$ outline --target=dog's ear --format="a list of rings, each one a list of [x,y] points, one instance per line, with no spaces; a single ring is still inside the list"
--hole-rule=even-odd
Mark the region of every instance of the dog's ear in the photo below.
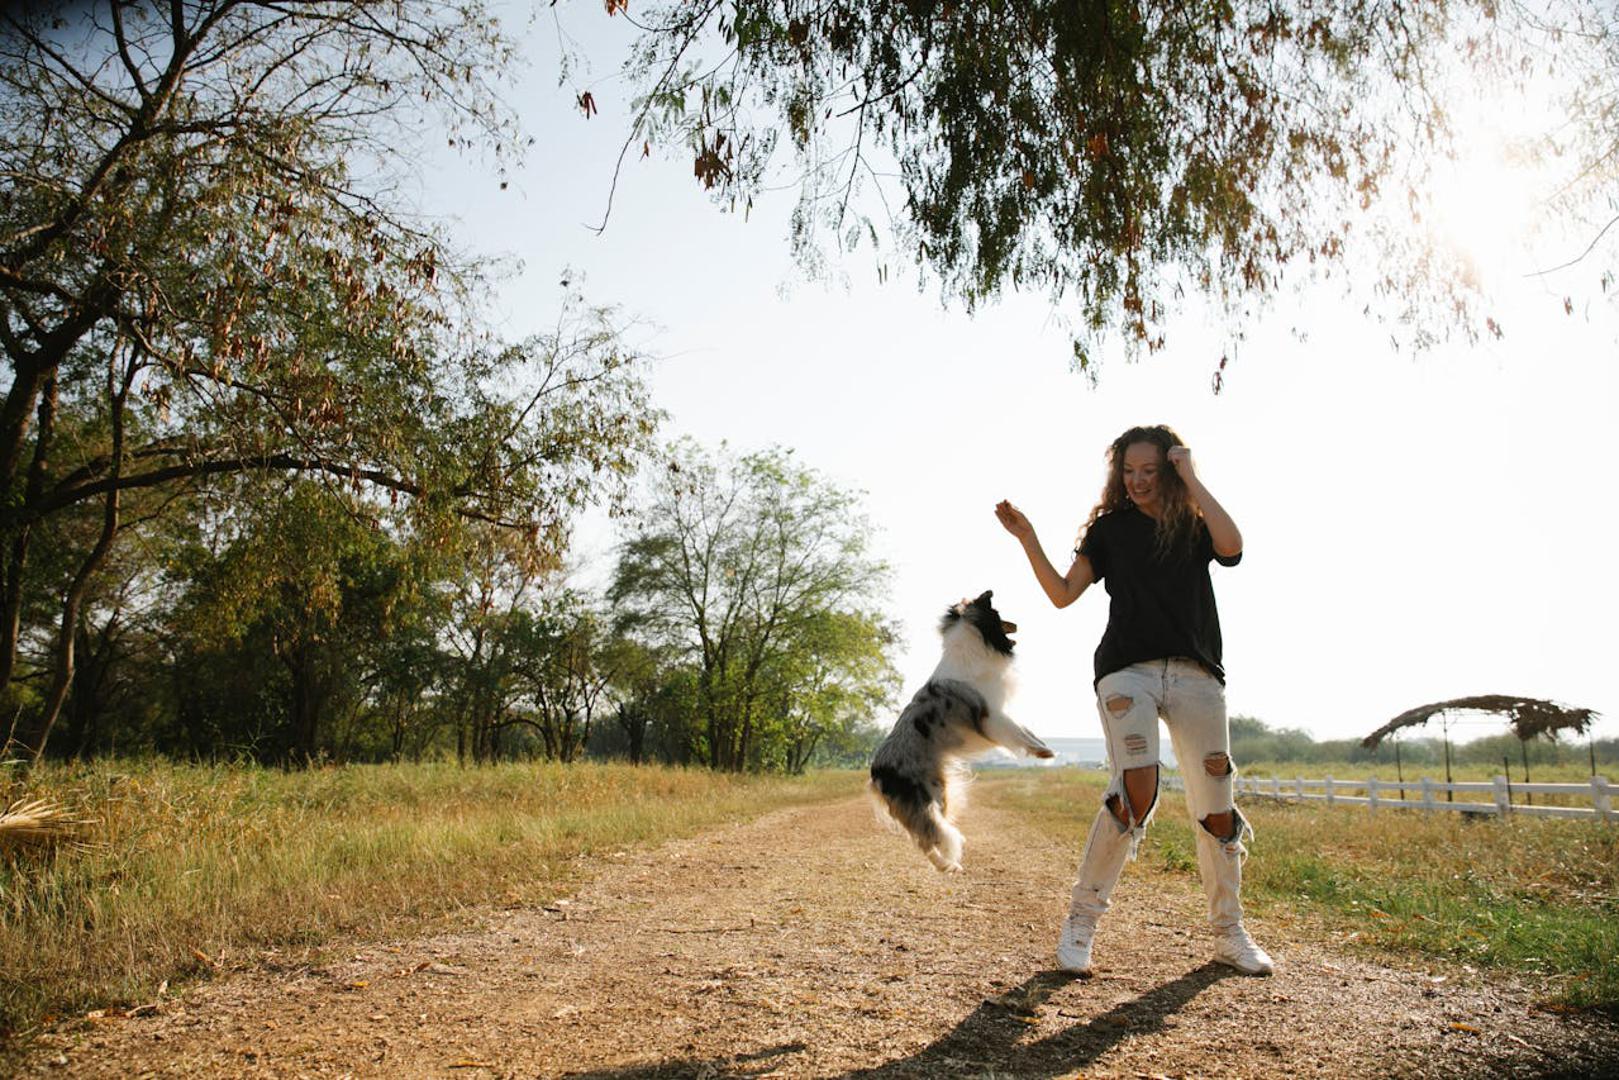
[[[992,590],[985,590],[973,603],[985,607],[990,607],[993,594]]]

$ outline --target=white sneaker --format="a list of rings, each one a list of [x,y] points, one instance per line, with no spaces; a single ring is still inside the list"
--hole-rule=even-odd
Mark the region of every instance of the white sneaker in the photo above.
[[[1217,935],[1214,953],[1215,961],[1228,965],[1247,975],[1271,975],[1274,971],[1274,961],[1252,938],[1243,926],[1239,924]]]
[[[1096,920],[1093,915],[1070,914],[1063,922],[1056,953],[1058,966],[1069,973],[1083,977],[1088,977],[1093,974],[1091,956]]]

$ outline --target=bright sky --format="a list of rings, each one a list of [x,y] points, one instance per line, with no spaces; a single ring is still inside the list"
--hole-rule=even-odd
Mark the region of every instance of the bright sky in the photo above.
[[[538,142],[507,191],[482,167],[443,156],[424,168],[425,209],[455,218],[455,237],[471,251],[515,255],[523,267],[500,285],[498,307],[512,337],[547,328],[556,311],[563,267],[581,274],[588,300],[619,305],[652,356],[654,399],[672,415],[665,432],[746,450],[777,442],[842,484],[861,489],[895,579],[887,607],[906,628],[901,665],[908,694],[936,663],[935,619],[948,602],[992,587],[1002,613],[1020,624],[1018,719],[1043,736],[1098,736],[1090,657],[1106,621],[1106,596],[1097,588],[1067,611],[1053,611],[991,507],[1007,497],[1027,511],[1060,569],[1103,480],[1105,446],[1131,424],[1167,422],[1187,440],[1206,484],[1236,518],[1247,543],[1241,566],[1213,569],[1226,643],[1229,709],[1326,738],[1359,736],[1415,704],[1480,692],[1542,696],[1603,711],[1599,735],[1619,734],[1614,490],[1619,311],[1610,299],[1562,310],[1563,281],[1520,276],[1571,254],[1560,246],[1537,263],[1512,245],[1480,245],[1479,257],[1503,291],[1504,341],[1395,355],[1386,332],[1330,288],[1282,301],[1241,346],[1216,398],[1209,377],[1225,343],[1190,314],[1172,329],[1168,351],[1134,364],[1107,354],[1097,388],[1067,370],[1068,340],[1042,297],[1014,297],[969,319],[899,275],[879,287],[867,251],[843,261],[841,283],[804,282],[788,258],[789,191],[757,203],[749,221],[714,208],[682,161],[628,159],[606,233],[593,234],[629,119],[628,89],[612,76],[622,53],[598,5],[578,5],[566,17],[596,65],[557,88],[554,29],[543,15],[528,34],[533,71],[509,96]],[[1461,243],[1499,230],[1505,197],[1478,198],[1492,178],[1490,140],[1484,138],[1447,200],[1446,230]],[[599,574],[614,538],[603,521],[587,522],[578,539]],[[572,104],[575,89],[591,87],[600,114],[586,122]],[[1504,730],[1493,722],[1463,727],[1463,738]]]

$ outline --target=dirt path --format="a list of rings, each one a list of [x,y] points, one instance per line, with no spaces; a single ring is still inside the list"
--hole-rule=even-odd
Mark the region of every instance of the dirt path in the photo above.
[[[243,972],[201,986],[145,1017],[95,1020],[46,1036],[24,1063],[25,1071],[83,1076],[187,1075],[554,1076],[614,1078],[760,1076],[875,1077],[1612,1075],[1619,1067],[1619,1029],[1598,1019],[1536,1011],[1526,988],[1463,972],[1440,980],[1339,955],[1261,922],[1253,927],[1281,966],[1273,979],[1243,978],[1210,963],[1194,876],[1170,877],[1130,867],[1098,944],[1098,977],[1074,982],[1051,970],[1051,952],[1076,848],[1061,851],[1028,830],[985,793],[968,818],[968,873],[942,877],[899,840],[876,830],[864,799],[772,814],[758,821],[608,860],[571,901],[541,909],[486,912],[473,931],[365,948],[321,969]]]

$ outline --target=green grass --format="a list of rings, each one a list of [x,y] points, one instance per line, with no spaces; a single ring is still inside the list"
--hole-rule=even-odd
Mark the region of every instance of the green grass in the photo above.
[[[1241,802],[1257,833],[1245,870],[1244,901],[1256,914],[1355,948],[1420,962],[1429,958],[1524,973],[1545,982],[1547,1002],[1619,1013],[1619,827],[1592,821],[1528,818],[1469,820],[1460,815],[1389,811],[1372,816],[1362,807],[1329,807],[1248,797]],[[1072,841],[1099,803],[1106,777],[1092,770],[1032,770],[984,779],[998,801],[1020,812],[1055,838]],[[1195,873],[1195,853],[1184,803],[1178,793],[1167,792],[1140,856],[1147,872]]]
[[[283,772],[258,768],[119,763],[82,768],[47,767],[0,785],[0,805],[25,796],[50,797],[97,821],[85,834],[91,848],[0,859],[0,1034],[16,1034],[50,1018],[98,1007],[151,1000],[161,982],[197,976],[240,963],[293,959],[335,935],[373,939],[420,929],[466,908],[540,903],[567,890],[583,857],[662,840],[783,806],[828,799],[858,790],[861,778],[847,772],[788,779],[630,766],[518,764],[463,770],[452,765],[362,766]]]

